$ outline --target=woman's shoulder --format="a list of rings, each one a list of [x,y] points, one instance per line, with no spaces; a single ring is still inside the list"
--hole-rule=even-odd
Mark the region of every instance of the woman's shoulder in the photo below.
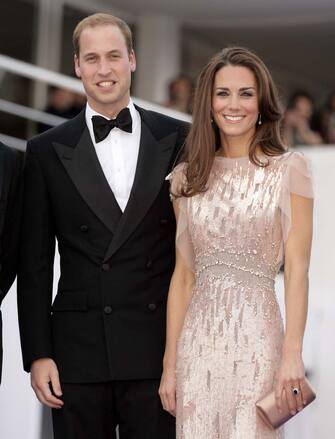
[[[309,198],[313,198],[313,184],[312,171],[311,164],[308,158],[300,151],[290,151],[283,154],[282,159],[285,164],[283,175],[283,187],[286,188],[288,194],[293,193]]]
[[[310,170],[310,162],[303,152],[299,151],[287,151],[282,154],[271,158],[270,157],[270,162],[273,161],[274,163],[283,164],[289,168],[294,168],[304,170]]]

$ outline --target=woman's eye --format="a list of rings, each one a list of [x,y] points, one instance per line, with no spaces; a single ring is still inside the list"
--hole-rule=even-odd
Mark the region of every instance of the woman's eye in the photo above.
[[[244,92],[243,91],[242,96],[247,97],[252,97],[253,95],[253,93],[249,92]]]
[[[225,91],[221,91],[216,94],[219,96],[228,96],[228,92]]]

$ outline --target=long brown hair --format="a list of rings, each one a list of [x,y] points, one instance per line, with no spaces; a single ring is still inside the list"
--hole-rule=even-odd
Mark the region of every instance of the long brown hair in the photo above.
[[[240,47],[229,47],[216,54],[205,67],[199,75],[195,91],[193,107],[193,123],[186,141],[184,150],[180,161],[187,163],[186,178],[187,182],[180,190],[182,196],[192,196],[206,190],[206,186],[213,163],[216,151],[221,145],[219,129],[212,120],[211,112],[213,88],[216,74],[223,67],[229,65],[246,67],[252,71],[256,80],[258,90],[259,108],[262,124],[256,124],[256,130],[249,147],[249,160],[258,166],[264,166],[257,157],[255,150],[259,148],[264,155],[271,156],[283,154],[286,150],[282,141],[280,131],[280,123],[282,115],[277,89],[269,71],[261,59],[248,49]]]

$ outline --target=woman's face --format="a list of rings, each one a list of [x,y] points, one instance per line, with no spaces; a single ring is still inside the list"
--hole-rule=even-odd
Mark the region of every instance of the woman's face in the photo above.
[[[222,136],[228,141],[234,138],[241,138],[241,141],[249,142],[255,132],[259,111],[257,86],[255,77],[252,71],[245,67],[228,65],[219,69],[215,76],[212,99],[212,116],[219,129]]]

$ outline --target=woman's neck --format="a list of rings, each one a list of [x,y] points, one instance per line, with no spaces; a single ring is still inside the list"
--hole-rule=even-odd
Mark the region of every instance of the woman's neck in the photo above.
[[[247,156],[249,155],[249,151],[251,140],[249,137],[242,136],[234,137],[227,138],[227,137],[221,135],[221,146],[217,152],[217,155],[219,155],[230,158],[237,158]]]
[[[229,158],[235,158],[244,157],[249,155],[249,145],[243,145],[239,143],[238,144],[230,143],[225,143],[220,145],[222,146],[218,149],[217,154],[218,155]]]

